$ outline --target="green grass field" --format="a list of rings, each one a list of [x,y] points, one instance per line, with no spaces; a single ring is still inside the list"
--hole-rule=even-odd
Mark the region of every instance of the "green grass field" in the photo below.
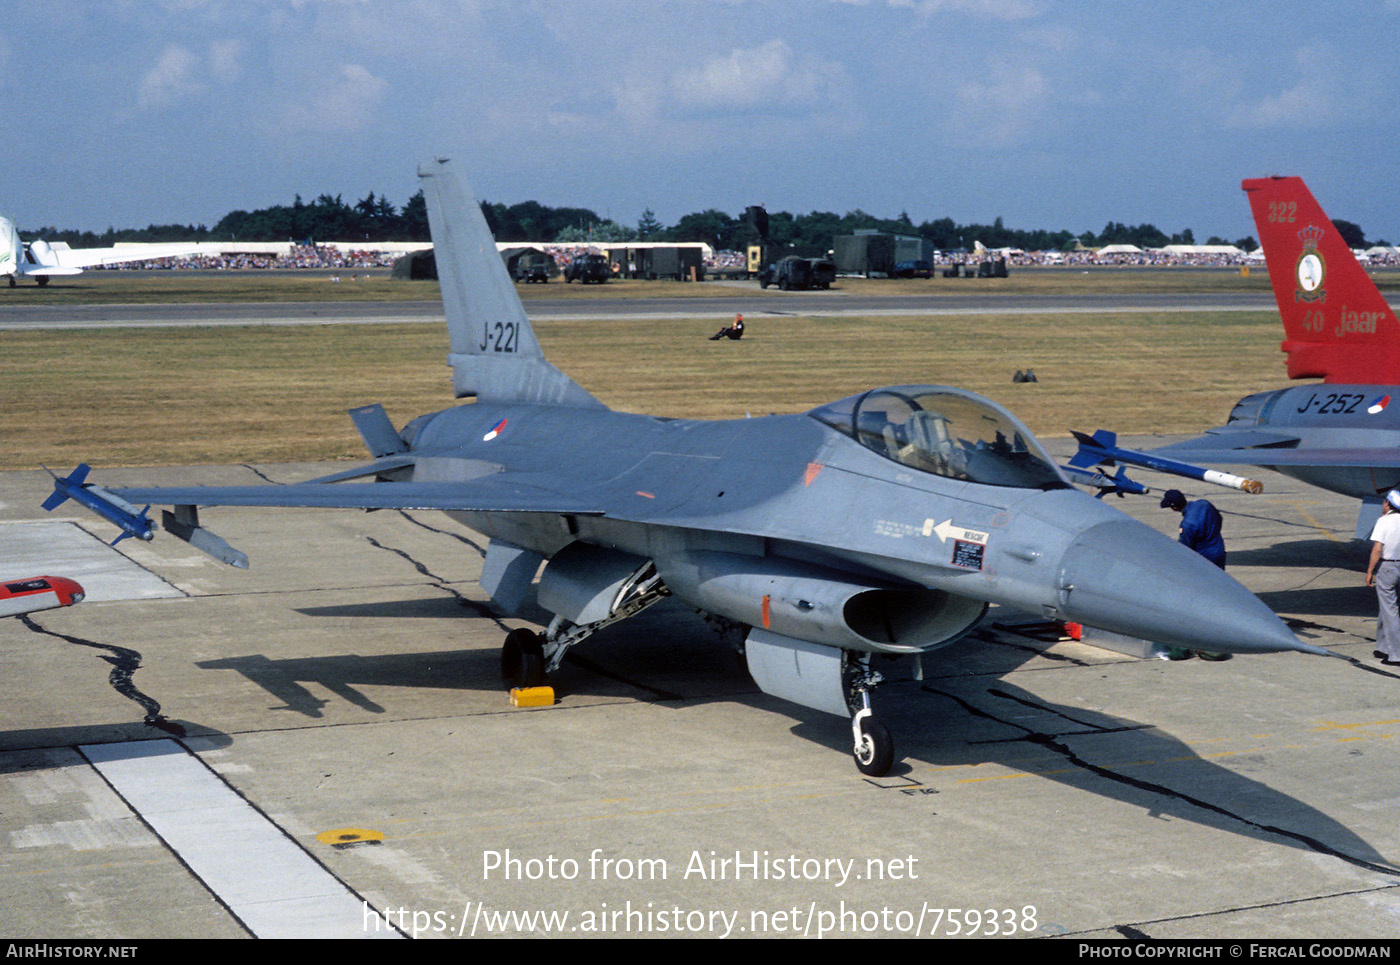
[[[982,393],[1010,407],[1039,434],[1052,437],[1103,426],[1125,433],[1191,432],[1222,423],[1239,396],[1286,383],[1277,314],[1273,311],[833,317],[765,316],[755,310],[743,342],[709,342],[714,322],[701,303],[712,294],[734,295],[732,285],[630,282],[603,286],[520,286],[526,302],[542,296],[575,299],[688,295],[699,300],[695,320],[541,321],[535,327],[550,359],[613,408],[675,417],[726,418],[800,411],[879,385],[914,381],[951,384]],[[0,357],[0,405],[6,415],[4,468],[69,467],[82,459],[104,466],[194,464],[363,458],[363,448],[345,412],[353,406],[382,401],[395,423],[452,405],[445,330],[438,323],[417,324],[6,332]],[[39,289],[32,285],[0,291],[0,305],[71,300],[91,303],[328,300],[341,296],[380,301],[439,299],[437,283],[368,279],[331,283],[319,273],[89,273]],[[851,290],[888,293],[989,291],[1028,292],[1219,291],[1267,287],[1264,272],[1105,271],[1013,273],[1009,279],[841,280]],[[1038,383],[1012,384],[1016,369],[1034,368]]]
[[[1039,434],[1051,436],[1106,426],[1124,433],[1190,431],[1221,423],[1239,395],[1284,383],[1277,317],[1272,313],[1147,313],[1075,315],[1061,314],[835,318],[771,317],[755,322],[743,342],[709,342],[712,321],[539,322],[537,332],[550,358],[612,408],[678,417],[723,418],[800,411],[867,388],[902,382],[947,383],[974,390],[1011,407]],[[6,414],[4,468],[69,467],[84,459],[97,465],[161,465],[362,458],[365,453],[345,411],[356,405],[382,401],[395,423],[452,405],[445,332],[439,324],[6,332],[0,364],[0,406]],[[1013,385],[1013,372],[1030,366],[1040,381]]]

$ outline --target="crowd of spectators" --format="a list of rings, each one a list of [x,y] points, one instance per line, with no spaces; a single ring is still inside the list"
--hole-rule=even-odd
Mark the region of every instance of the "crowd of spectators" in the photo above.
[[[293,245],[286,254],[235,252],[170,257],[106,266],[110,269],[193,269],[216,270],[262,269],[362,269],[391,267],[401,253],[372,250],[345,250],[335,245]],[[1197,250],[1147,249],[1131,251],[1118,247],[1101,250],[1055,251],[996,251],[994,257],[1006,257],[1009,266],[1032,267],[1048,266],[1211,267],[1232,267],[1263,264],[1258,252],[1247,253],[1237,250]],[[584,246],[573,244],[546,244],[539,247],[552,256],[560,272],[582,253],[608,253],[605,246]],[[709,253],[704,262],[707,271],[733,271],[746,269],[748,257],[744,251],[720,250]],[[1400,249],[1374,249],[1362,256],[1363,262],[1376,267],[1400,267]],[[944,253],[935,258],[935,267],[956,264],[976,264],[993,253]]]
[[[727,271],[746,270],[747,266],[747,257],[744,252],[731,250],[719,250],[711,253],[705,260],[706,271],[716,270]]]
[[[533,247],[539,247],[552,257],[558,270],[563,271],[568,268],[575,258],[585,254],[607,254],[606,248],[599,246],[582,246],[574,244],[560,245],[548,244]]]
[[[370,250],[343,250],[336,246],[308,245],[292,245],[287,253],[228,252],[170,257],[102,266],[110,270],[133,269],[151,270],[172,269],[223,270],[256,269],[360,269],[392,267],[399,253]]]
[[[1065,266],[1074,267],[1109,266],[1150,267],[1239,267],[1264,264],[1260,251],[1246,252],[1238,250],[1194,250],[1146,249],[1131,251],[1122,250],[1024,251],[1013,249],[1004,253],[1000,250],[982,252],[941,253],[934,259],[933,267],[938,268],[956,264],[975,266],[983,260],[1005,257],[1008,266],[1031,267]],[[1400,267],[1400,250],[1392,248],[1387,250],[1375,249],[1358,255],[1362,262],[1374,267]],[[717,251],[705,261],[707,268],[744,268],[746,261],[744,253],[736,251]]]

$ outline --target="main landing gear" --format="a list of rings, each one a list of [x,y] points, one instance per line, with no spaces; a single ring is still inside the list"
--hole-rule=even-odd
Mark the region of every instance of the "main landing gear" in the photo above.
[[[556,614],[543,635],[523,627],[510,631],[503,642],[501,654],[501,668],[503,681],[508,688],[525,688],[545,685],[548,673],[556,671],[568,649],[582,642],[606,626],[635,615],[671,593],[649,562],[629,578],[620,591],[607,616],[592,623],[578,625]]]
[[[525,688],[543,686],[546,676],[542,640],[539,634],[525,628],[518,628],[507,634],[501,650],[501,672],[504,683],[510,688]]]

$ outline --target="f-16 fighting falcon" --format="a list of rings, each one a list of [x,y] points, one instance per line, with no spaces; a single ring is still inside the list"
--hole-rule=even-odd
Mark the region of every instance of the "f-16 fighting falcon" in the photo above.
[[[1196,438],[1144,453],[1118,448],[1113,432],[1075,433],[1082,446],[1070,464],[1081,469],[1102,462],[1136,465],[1257,492],[1259,483],[1190,464],[1263,466],[1322,489],[1362,500],[1356,528],[1357,539],[1370,533],[1386,493],[1400,484],[1400,405],[1391,406],[1400,393],[1400,321],[1300,177],[1271,177],[1244,181],[1285,332],[1282,346],[1290,379],[1323,378],[1323,382],[1266,391],[1244,397],[1235,404],[1226,424]]]
[[[1322,650],[1299,640],[1248,590],[1197,554],[1072,487],[1032,433],[1002,406],[957,388],[912,383],[869,390],[803,413],[724,421],[699,421],[614,412],[546,360],[476,202],[445,159],[421,166],[446,316],[456,397],[475,401],[416,418],[397,431],[378,405],[351,411],[374,462],[305,483],[281,486],[114,489],[122,504],[168,504],[164,528],[224,561],[246,566],[247,559],[201,525],[197,507],[232,505],[436,509],[490,538],[480,583],[498,609],[515,615],[531,600],[553,617],[541,630],[515,629],[503,640],[502,669],[508,683],[519,688],[541,685],[573,646],[671,595],[731,634],[763,692],[851,720],[854,759],[863,774],[884,775],[895,761],[891,735],[872,715],[872,692],[896,660],[919,657],[960,639],[995,603],[1169,645],[1239,653]]]

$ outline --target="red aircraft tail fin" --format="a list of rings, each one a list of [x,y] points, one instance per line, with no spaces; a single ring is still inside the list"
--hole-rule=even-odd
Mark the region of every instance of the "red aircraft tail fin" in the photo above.
[[[1322,377],[1330,383],[1389,384],[1400,382],[1400,322],[1300,177],[1274,177],[1245,180],[1242,184],[1250,202],[1285,331],[1282,349],[1288,356],[1289,378]]]

